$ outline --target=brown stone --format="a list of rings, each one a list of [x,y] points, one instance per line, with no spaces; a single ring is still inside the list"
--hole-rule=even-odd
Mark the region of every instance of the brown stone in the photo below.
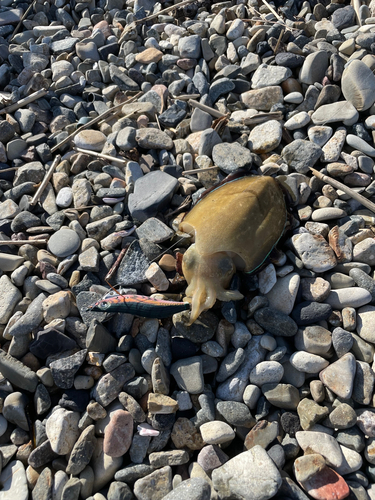
[[[160,61],[163,55],[163,53],[159,50],[153,47],[151,47],[139,53],[135,56],[136,61],[142,64],[149,64],[154,62],[156,63]]]
[[[289,78],[284,81],[281,84],[282,89],[285,95],[286,95],[293,92],[297,92],[302,93],[302,89],[300,84],[297,79],[291,78]]]
[[[163,394],[149,393],[148,398],[147,404],[149,412],[155,414],[168,414],[175,413],[178,409],[178,403],[173,399]]]
[[[129,412],[122,410],[117,410],[112,415],[104,436],[103,449],[104,453],[112,457],[121,457],[127,452],[131,445],[133,434],[133,418]]]
[[[299,457],[295,461],[293,466],[296,479],[300,482],[304,482],[312,478],[316,474],[326,467],[325,459],[319,454],[314,453]]]
[[[262,448],[266,449],[269,444],[277,437],[278,433],[278,422],[269,422],[262,420],[255,425],[246,436],[244,444],[245,448],[248,450],[259,444]]]
[[[324,302],[324,301],[328,296],[331,290],[331,286],[330,283],[322,278],[318,277],[319,278],[302,278],[301,280],[302,298],[306,301]]]
[[[192,450],[198,450],[202,449],[205,443],[203,441],[200,433],[189,419],[183,417],[179,417],[176,421],[172,429],[171,438],[176,448],[182,448],[186,447]]]
[[[168,254],[164,254],[160,260],[159,263],[159,267],[164,271],[170,272],[176,270],[176,260],[173,256]]]

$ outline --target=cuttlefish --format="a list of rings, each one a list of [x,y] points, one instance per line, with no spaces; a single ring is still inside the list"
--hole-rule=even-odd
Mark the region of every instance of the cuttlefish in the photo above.
[[[236,270],[251,273],[259,271],[283,234],[287,223],[287,212],[283,193],[277,181],[271,177],[251,176],[232,180],[214,189],[200,199],[179,225],[179,230],[191,235],[193,242],[184,254],[182,262],[182,270],[188,284],[184,301],[191,304],[190,325],[194,322],[202,312],[211,308],[217,299],[223,301],[240,300],[244,296],[237,290],[228,290],[230,283]]]

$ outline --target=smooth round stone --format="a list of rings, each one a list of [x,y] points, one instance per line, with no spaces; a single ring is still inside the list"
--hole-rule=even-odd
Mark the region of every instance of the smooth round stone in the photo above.
[[[127,452],[131,445],[133,433],[133,418],[129,412],[121,410],[117,410],[111,414],[110,421],[106,429],[103,445],[103,449],[104,453],[112,457],[121,457]]]
[[[285,122],[284,127],[288,130],[295,130],[301,128],[302,128],[307,125],[310,121],[310,115],[304,111],[301,111],[303,112],[298,113],[291,118]]]
[[[352,394],[354,380],[356,369],[356,361],[354,355],[351,353],[346,353],[339,360],[332,363],[319,374],[319,378],[323,383],[327,387],[338,396],[344,399],[350,398]]]
[[[81,244],[81,241],[78,234],[74,231],[69,229],[59,229],[56,233],[52,235],[48,242],[48,249],[51,253],[57,257],[61,258],[66,257],[75,253],[79,248]]]
[[[345,69],[343,73],[341,82],[342,92],[346,100],[352,103],[358,111],[363,111],[369,109],[375,101],[375,77],[371,69],[362,61],[358,60],[353,60]]]
[[[375,327],[374,329],[375,321],[375,307],[373,306],[367,305],[357,310],[357,332],[359,336],[363,339],[368,342],[375,343]]]
[[[106,136],[102,132],[94,130],[84,130],[79,132],[74,138],[74,142],[77,147],[94,151],[101,152],[106,141]]]
[[[225,443],[234,439],[235,435],[234,431],[230,425],[224,422],[218,421],[212,421],[204,424],[200,427],[200,431],[202,436],[203,441],[208,444],[220,444]]]
[[[355,124],[358,120],[359,114],[353,104],[347,101],[340,101],[333,103],[320,106],[312,115],[311,119],[315,125],[325,125],[329,123],[342,122],[345,126],[349,126]]]
[[[24,261],[24,257],[20,257],[20,256],[3,253],[0,253],[0,270],[4,272],[11,272],[18,268]]]
[[[375,240],[372,238],[367,238],[354,246],[353,251],[353,260],[359,262],[373,266],[375,262]]]
[[[291,92],[284,97],[284,102],[286,102],[292,104],[299,104],[303,102],[303,95],[299,92]]]
[[[334,310],[341,309],[345,307],[352,307],[354,308],[361,307],[371,302],[372,298],[371,294],[363,288],[355,287],[348,288],[343,288],[336,290],[331,290],[331,291],[328,297],[325,301],[327,304],[331,305]]]
[[[353,279],[349,276],[342,273],[335,272],[330,275],[326,276],[327,281],[331,284],[331,288],[336,290],[345,288],[354,287],[355,283]]]
[[[56,204],[58,207],[65,208],[69,207],[72,202],[73,198],[73,193],[71,188],[69,187],[63,187],[58,193],[56,197]]]
[[[300,71],[299,77],[299,81],[308,85],[312,85],[316,82],[320,83],[324,77],[329,64],[328,53],[322,50],[320,51],[314,52],[308,55],[305,60]]]
[[[331,333],[323,327],[315,325],[316,326],[309,326],[303,329],[304,330],[299,330],[294,338],[295,347],[300,351],[304,351],[308,352],[312,354],[321,355],[325,355],[329,350],[331,346],[332,342],[331,337]]]
[[[3,470],[0,476],[1,492],[0,496],[2,500],[27,500],[29,497],[29,493],[26,474],[24,466],[21,461],[17,460],[18,461],[11,461]]]
[[[8,424],[7,420],[2,416],[4,415],[0,415],[0,437],[6,432]]]
[[[265,361],[258,364],[250,373],[250,383],[256,385],[260,387],[267,383],[278,383],[282,378],[284,373],[284,369],[282,365],[275,361]]]
[[[248,146],[253,152],[258,154],[271,152],[280,144],[282,137],[282,128],[279,121],[273,120],[269,120],[269,121],[254,127],[249,135],[249,139]]]
[[[334,437],[322,432],[304,431],[298,431],[296,434],[296,438],[300,447],[304,450],[309,449],[310,454],[312,452],[318,453],[323,456],[328,464],[337,467],[341,467],[343,460],[343,456],[339,445],[336,441]]]
[[[319,372],[325,368],[329,365],[329,361],[328,361],[320,356],[310,353],[302,351],[293,353],[290,357],[290,363],[299,371],[306,373],[310,373],[314,374]]]
[[[316,222],[320,222],[328,220],[336,219],[341,218],[347,216],[347,213],[343,210],[338,208],[330,207],[325,207],[327,208],[318,209],[312,212],[312,220]]]
[[[346,137],[346,141],[348,145],[354,148],[371,157],[375,157],[375,148],[374,148],[368,144],[365,140],[357,136],[352,134],[348,134]]]
[[[292,312],[295,301],[299,287],[300,283],[300,276],[296,273],[291,273],[286,276],[278,279],[276,283],[273,287],[270,292],[267,293],[267,297],[269,302],[269,306],[282,312],[285,314],[289,314]]]

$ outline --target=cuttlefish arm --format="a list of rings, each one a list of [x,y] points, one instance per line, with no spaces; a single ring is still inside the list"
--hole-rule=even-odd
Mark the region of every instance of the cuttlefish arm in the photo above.
[[[217,253],[205,256],[198,253],[195,243],[185,252],[182,266],[184,275],[189,285],[186,290],[186,296],[184,301],[191,303],[191,311],[189,324],[193,323],[203,311],[210,309],[215,303],[217,299],[222,301],[239,300],[243,298],[242,294],[235,290],[227,290],[236,269],[232,257],[224,252]]]

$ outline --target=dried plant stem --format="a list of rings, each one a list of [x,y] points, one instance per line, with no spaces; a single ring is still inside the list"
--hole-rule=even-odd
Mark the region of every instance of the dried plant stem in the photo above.
[[[199,174],[197,173],[212,171],[212,170],[216,170],[220,167],[215,166],[211,166],[213,167],[200,168],[186,171],[182,172],[182,175]]]
[[[356,192],[342,183],[328,176],[321,173],[313,168],[309,168],[315,176],[321,180],[334,187],[343,191],[351,197],[359,202],[364,206],[370,210],[375,213],[375,204],[360,194]]]
[[[123,159],[111,157],[111,156],[96,152],[88,150],[82,148],[74,147],[73,149],[78,152],[86,154],[94,157],[100,159],[104,159],[112,162],[116,162],[126,166],[127,162],[128,161],[123,160]]]
[[[13,112],[22,107],[42,97],[47,94],[47,90],[43,89],[41,89],[23,99],[0,110],[0,114],[4,114]]]
[[[18,32],[22,24],[22,23],[29,13],[30,11],[34,6],[36,2],[36,0],[34,0],[29,6],[23,15],[21,19],[14,30],[9,40],[9,44],[10,43]]]
[[[30,203],[31,206],[35,206],[39,200],[41,196],[52,176],[58,164],[60,163],[61,157],[60,155],[57,155],[48,171],[47,171],[43,180],[40,185]]]
[[[204,105],[198,102],[191,99],[189,99],[188,102],[192,107],[198,108],[210,114],[214,117],[217,118],[225,117],[226,115],[206,105]]]

